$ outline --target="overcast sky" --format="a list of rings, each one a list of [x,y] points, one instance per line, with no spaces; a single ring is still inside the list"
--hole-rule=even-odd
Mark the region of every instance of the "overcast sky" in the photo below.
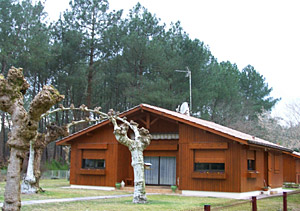
[[[217,58],[219,62],[228,60],[232,63],[236,63],[240,70],[249,64],[253,66],[261,74],[266,78],[266,82],[273,88],[272,97],[282,98],[281,102],[276,105],[273,114],[277,116],[285,116],[284,108],[286,103],[293,102],[300,99],[300,25],[300,0],[183,0],[109,0],[111,10],[115,10],[124,9],[125,14],[139,2],[151,12],[168,25],[172,22],[180,21],[183,28],[190,36],[193,39],[197,38],[208,45],[213,55]],[[68,6],[69,0],[47,0],[46,5],[46,10],[52,19],[57,19],[60,12],[64,11]]]

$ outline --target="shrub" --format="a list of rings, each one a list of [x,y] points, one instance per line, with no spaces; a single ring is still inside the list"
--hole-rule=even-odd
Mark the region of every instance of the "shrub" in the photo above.
[[[55,160],[50,161],[52,162],[46,162],[46,168],[49,170],[69,170],[69,165],[67,164],[63,164]]]

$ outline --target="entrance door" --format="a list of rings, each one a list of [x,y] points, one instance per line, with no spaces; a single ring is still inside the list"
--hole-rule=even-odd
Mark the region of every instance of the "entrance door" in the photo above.
[[[151,185],[175,185],[176,183],[176,157],[144,157],[144,162],[146,163],[150,163],[152,164],[151,169],[147,170],[145,170],[145,176],[146,184]]]

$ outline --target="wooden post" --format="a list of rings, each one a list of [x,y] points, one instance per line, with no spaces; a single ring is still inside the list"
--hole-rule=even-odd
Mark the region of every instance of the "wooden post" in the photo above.
[[[287,192],[283,192],[283,211],[287,211]]]
[[[210,205],[204,205],[204,211],[210,211]]]
[[[252,211],[257,211],[257,201],[256,196],[253,196],[252,199]]]

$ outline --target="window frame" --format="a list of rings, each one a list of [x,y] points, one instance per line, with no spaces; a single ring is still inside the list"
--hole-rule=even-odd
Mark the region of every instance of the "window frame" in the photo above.
[[[256,171],[257,168],[256,163],[256,151],[254,150],[248,150],[247,153],[247,171]]]
[[[201,143],[196,143],[190,144],[189,148],[193,151],[192,156],[193,154],[193,169],[191,175],[192,179],[203,179],[226,180],[227,176],[226,172],[228,167],[227,168],[226,162],[227,164],[226,156],[228,148],[228,143],[224,142],[205,142]],[[206,163],[209,167],[207,168],[200,169],[196,166],[202,163],[202,164]],[[215,163],[219,168],[220,169],[212,167]]]
[[[256,161],[255,160],[247,159],[247,170],[250,171],[256,171]]]
[[[225,171],[225,163],[217,163],[209,162],[203,163],[205,162],[201,163],[203,162],[199,163],[200,162],[194,162],[194,172],[218,172],[222,173],[220,172],[224,173]],[[197,169],[197,165],[200,165],[198,164],[207,165],[208,165],[208,167],[206,170],[205,168],[201,169]],[[213,165],[223,165],[221,169],[215,169],[214,170]]]
[[[92,159],[82,158],[82,162],[81,169],[86,169],[84,170],[92,169],[90,170],[105,169],[106,167],[106,163],[105,159]],[[93,167],[88,166],[87,168],[86,164],[86,160],[92,161],[93,163]],[[99,162],[100,160],[100,164],[104,164],[99,167],[96,166],[98,160]]]

